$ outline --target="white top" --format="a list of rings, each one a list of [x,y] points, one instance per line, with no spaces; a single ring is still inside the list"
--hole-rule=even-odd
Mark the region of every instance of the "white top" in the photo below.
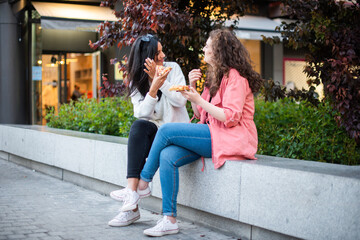
[[[131,99],[133,106],[134,112],[134,116],[139,119],[143,119],[152,122],[158,126],[158,127],[165,123],[172,122],[184,122],[188,123],[190,120],[185,106],[187,101],[179,92],[173,91],[169,91],[169,88],[174,85],[186,85],[185,77],[184,76],[179,65],[174,62],[165,62],[164,65],[166,67],[170,66],[172,69],[167,77],[166,81],[164,83],[160,88],[162,95],[158,102],[158,97],[154,98],[147,93],[144,99],[140,93],[141,92],[136,91],[131,95]]]

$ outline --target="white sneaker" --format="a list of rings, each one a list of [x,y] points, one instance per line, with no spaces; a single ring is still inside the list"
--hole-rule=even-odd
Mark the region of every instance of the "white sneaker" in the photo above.
[[[142,190],[141,191],[138,187],[137,190],[138,195],[139,193],[140,199],[150,196],[151,192],[149,185],[146,189]]]
[[[120,190],[116,190],[111,192],[110,195],[111,198],[118,201],[124,201],[125,197],[131,190],[127,187]],[[141,199],[150,196],[151,192],[150,187],[149,189],[149,185],[147,188],[143,190],[137,189],[137,193],[139,194],[140,198]]]
[[[110,195],[111,198],[118,201],[124,201],[125,196],[130,192],[132,191],[128,188],[126,187],[120,190],[116,190],[111,192]]]
[[[158,221],[156,226],[155,227],[144,230],[144,234],[150,236],[158,237],[171,234],[175,234],[179,232],[179,228],[177,222],[173,223],[166,217],[168,216],[164,216],[163,218]]]
[[[121,206],[121,211],[124,212],[129,211],[135,209],[136,209],[138,203],[140,199],[140,198],[139,194],[135,191],[130,191],[125,195],[124,202],[124,203],[122,207]]]
[[[109,226],[116,227],[126,226],[140,219],[140,214],[139,210],[135,211],[135,212],[133,211],[121,212],[110,221],[108,223]]]

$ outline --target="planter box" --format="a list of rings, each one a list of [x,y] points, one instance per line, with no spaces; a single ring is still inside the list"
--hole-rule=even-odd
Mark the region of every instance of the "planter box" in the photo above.
[[[214,169],[211,159],[205,159],[205,171],[201,173],[202,163],[198,161],[180,168],[180,188],[178,198],[179,216],[226,230],[244,239],[289,239],[293,238],[312,239],[360,239],[360,166],[347,166],[257,155],[257,161],[229,161],[219,170]],[[0,125],[0,158],[31,167],[66,180],[77,175],[84,176],[83,185],[91,187],[93,181],[110,184],[114,187],[126,185],[127,145],[127,139],[123,138],[55,129],[40,126]],[[161,188],[158,173],[151,185],[153,199],[161,199]],[[159,211],[159,201],[156,205]]]

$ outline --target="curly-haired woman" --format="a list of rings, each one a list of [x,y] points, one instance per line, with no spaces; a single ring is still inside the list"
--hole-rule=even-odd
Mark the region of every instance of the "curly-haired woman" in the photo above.
[[[232,31],[219,29],[211,32],[204,49],[204,59],[209,65],[205,88],[201,97],[194,88],[196,81],[201,78],[201,70],[192,70],[189,74],[189,79],[191,86],[190,91],[185,91],[181,94],[191,102],[196,117],[200,119],[199,124],[183,123],[169,123],[162,125],[156,135],[146,163],[140,175],[139,189],[145,189],[151,181],[159,166],[163,201],[163,217],[155,227],[145,230],[144,234],[151,236],[160,236],[177,233],[179,229],[176,220],[176,206],[179,180],[178,168],[195,161],[201,157],[212,158],[215,169],[219,168],[228,160],[236,160],[255,159],[258,140],[256,127],[253,120],[254,112],[254,98],[253,93],[258,91],[263,81],[260,76],[252,68],[248,52]]]

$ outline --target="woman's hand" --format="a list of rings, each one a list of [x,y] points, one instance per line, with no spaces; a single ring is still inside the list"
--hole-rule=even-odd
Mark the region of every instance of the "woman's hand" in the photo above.
[[[156,98],[157,92],[159,89],[164,83],[169,73],[169,72],[166,73],[162,75],[159,75],[155,67],[155,72],[154,77],[151,82],[150,90],[149,91],[149,95],[154,98]]]
[[[192,87],[191,86],[189,91],[181,91],[180,93],[189,101],[196,104],[199,104],[202,99],[199,93]]]
[[[189,82],[191,87],[196,88],[196,82],[201,79],[202,75],[202,74],[200,69],[194,69],[190,71],[188,77],[189,75]]]
[[[145,64],[145,68],[144,70],[148,75],[151,79],[151,80],[154,79],[156,70],[156,65],[155,61],[149,58],[148,57],[145,61],[144,66]]]

